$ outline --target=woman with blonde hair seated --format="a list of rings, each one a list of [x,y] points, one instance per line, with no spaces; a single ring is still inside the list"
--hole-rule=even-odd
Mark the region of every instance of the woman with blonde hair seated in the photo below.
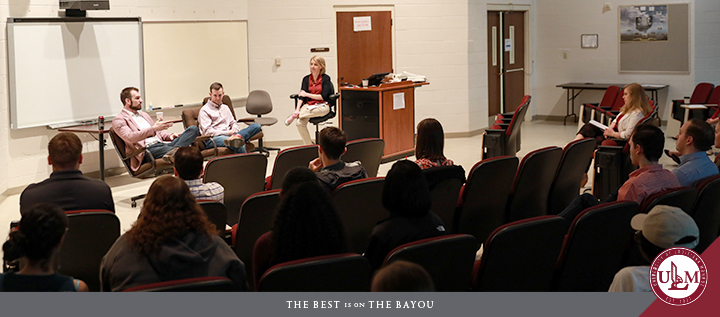
[[[433,118],[427,118],[418,123],[417,128],[417,138],[415,150],[416,161],[415,162],[421,169],[425,169],[433,167],[454,165],[453,161],[445,157],[443,152],[444,146],[444,134],[442,126],[439,121]]]
[[[313,56],[310,60],[310,74],[304,77],[301,83],[301,89],[298,95],[296,107],[295,111],[285,120],[285,125],[289,125],[298,118],[297,127],[304,144],[308,145],[313,143],[307,127],[310,118],[326,116],[330,110],[329,104],[331,95],[334,94],[334,88],[332,84],[331,79],[326,73],[326,66],[325,59],[320,56]]]
[[[245,268],[232,249],[218,236],[216,227],[210,222],[182,179],[166,175],[158,178],[152,183],[139,216],[133,227],[119,238],[104,257],[101,264],[101,291],[121,291],[132,287],[165,281],[212,276],[227,277],[242,291],[245,287]]]
[[[628,139],[633,132],[636,125],[643,117],[652,111],[649,104],[645,91],[640,84],[633,83],[624,87],[623,94],[624,105],[617,116],[604,131],[597,127],[589,123],[585,124],[578,132],[575,138],[577,140],[587,138],[594,138],[599,146],[606,138]]]

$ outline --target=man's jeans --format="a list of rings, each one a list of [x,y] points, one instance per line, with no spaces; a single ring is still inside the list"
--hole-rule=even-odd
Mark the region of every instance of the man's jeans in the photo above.
[[[234,153],[246,153],[245,144],[238,148],[229,147],[224,144],[224,140],[230,137],[226,135],[220,135],[212,138],[212,140],[206,140],[205,143],[206,148],[212,148],[216,145],[218,147],[227,147],[234,151]],[[258,123],[254,123],[249,126],[237,132],[246,142],[252,137],[261,131],[261,127]]]
[[[168,143],[162,142],[157,143],[153,144],[147,148],[155,159],[161,158],[172,149],[177,147],[181,147],[190,146],[194,141],[199,134],[199,130],[197,126],[189,126],[185,131],[172,141]],[[143,164],[144,163],[150,162],[150,157],[146,155],[143,160]]]

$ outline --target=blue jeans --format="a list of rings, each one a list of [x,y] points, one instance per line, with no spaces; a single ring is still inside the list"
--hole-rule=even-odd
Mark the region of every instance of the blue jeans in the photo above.
[[[215,136],[210,140],[206,140],[205,143],[206,148],[213,148],[214,146],[221,147],[227,147],[234,151],[234,153],[246,153],[245,145],[238,148],[229,147],[224,144],[224,140],[230,137],[226,135],[218,135],[220,136]],[[248,141],[252,137],[261,131],[261,127],[258,123],[254,123],[236,133],[242,136],[243,140]]]
[[[168,143],[163,142],[157,143],[151,145],[147,148],[155,159],[161,158],[173,148],[189,146],[193,143],[195,139],[199,134],[199,130],[197,126],[189,126],[185,131],[172,141]],[[150,157],[145,155],[142,163],[150,162]]]

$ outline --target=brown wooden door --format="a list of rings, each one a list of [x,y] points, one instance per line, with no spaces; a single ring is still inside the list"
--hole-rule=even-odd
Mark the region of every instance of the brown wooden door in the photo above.
[[[505,50],[503,59],[504,77],[504,111],[509,112],[514,111],[519,105],[525,93],[525,75],[524,66],[525,57],[524,53],[525,49],[524,45],[525,41],[524,34],[524,16],[525,12],[504,12],[503,17],[504,39],[508,39],[512,40],[510,51]]]
[[[357,85],[361,84],[362,79],[366,78],[375,73],[393,72],[392,63],[392,20],[390,11],[367,11],[363,12],[336,12],[337,23],[338,69],[339,82],[346,82]],[[370,17],[371,25],[371,31],[354,31],[354,17]]]
[[[489,99],[488,116],[493,116],[499,113],[514,111],[519,105],[525,93],[525,72],[524,68],[525,55],[524,12],[514,12],[488,11],[488,93]]]

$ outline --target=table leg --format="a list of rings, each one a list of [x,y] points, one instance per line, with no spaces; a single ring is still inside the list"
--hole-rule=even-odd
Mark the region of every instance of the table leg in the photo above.
[[[103,133],[99,133],[99,139],[98,137],[99,143],[99,172],[100,180],[104,180],[104,135]]]
[[[566,125],[566,121],[565,121],[568,117],[572,116],[575,118],[573,122],[577,122],[578,117],[577,116],[574,111],[574,101],[577,96],[578,95],[582,92],[582,88],[576,95],[573,88],[569,88],[567,89],[566,90],[567,94],[566,107],[566,116],[564,117],[563,124]]]

